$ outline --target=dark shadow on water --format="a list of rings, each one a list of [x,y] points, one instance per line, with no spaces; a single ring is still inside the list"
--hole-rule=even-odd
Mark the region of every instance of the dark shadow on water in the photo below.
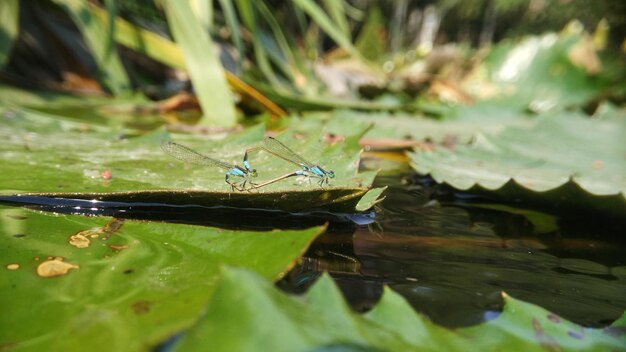
[[[577,323],[587,326],[603,326],[618,318],[626,308],[626,240],[623,221],[601,218],[587,214],[560,213],[547,210],[523,209],[520,204],[501,204],[471,194],[457,193],[435,184],[428,178],[389,176],[377,178],[377,185],[388,185],[387,198],[374,212],[357,214],[336,214],[324,212],[292,213],[254,209],[237,209],[224,207],[178,206],[162,204],[106,202],[35,197],[0,197],[0,204],[19,205],[38,210],[72,214],[112,216],[117,218],[181,223],[243,230],[296,229],[328,224],[328,230],[313,243],[299,264],[277,285],[287,292],[302,293],[324,272],[330,272],[354,310],[361,312],[369,310],[379,301],[385,284],[402,295],[416,310],[429,316],[434,322],[450,327],[468,326],[497,317],[502,307],[501,290],[515,297],[541,306]]]
[[[617,219],[605,219],[589,215],[551,213],[519,208],[514,205],[497,204],[475,195],[454,193],[446,188],[433,185],[432,180],[412,178],[402,184],[397,177],[377,178],[379,185],[389,185],[386,200],[378,208],[375,225],[358,226],[352,234],[326,233],[315,242],[305,256],[303,263],[278,284],[290,292],[304,292],[322,270],[331,272],[355,311],[369,310],[380,298],[383,286],[388,285],[403,296],[417,310],[427,315],[436,323],[451,327],[467,326],[497,317],[503,303],[500,292],[504,291],[512,296],[541,306],[584,326],[603,326],[620,317],[626,308],[626,237],[623,230],[624,222]]]
[[[15,205],[20,205],[30,209],[67,214],[91,216],[108,216],[121,219],[144,220],[207,226],[236,230],[266,231],[278,228],[285,229],[302,229],[327,224],[332,231],[348,232],[353,231],[356,225],[355,221],[359,222],[374,216],[368,213],[354,214],[339,214],[320,211],[296,213],[292,213],[276,210],[246,209],[227,207],[210,207],[195,205],[174,205],[155,203],[135,203],[100,201],[26,196],[0,196],[0,204]]]

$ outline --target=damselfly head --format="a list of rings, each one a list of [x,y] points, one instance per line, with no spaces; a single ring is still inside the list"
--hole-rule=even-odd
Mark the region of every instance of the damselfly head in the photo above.
[[[335,176],[335,174],[333,170],[330,170],[327,172],[327,176],[330,178],[334,178]]]
[[[250,176],[253,177],[257,177],[258,175],[257,170],[255,169],[251,169],[249,172]]]

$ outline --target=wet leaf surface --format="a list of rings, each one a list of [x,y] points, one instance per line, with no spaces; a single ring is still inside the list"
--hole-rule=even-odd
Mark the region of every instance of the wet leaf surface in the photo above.
[[[537,306],[517,300],[504,294],[505,305],[502,314],[492,320],[473,327],[451,330],[435,325],[422,315],[414,312],[403,298],[387,287],[380,301],[368,314],[358,315],[350,310],[330,277],[324,274],[303,297],[295,297],[286,295],[258,276],[244,270],[228,269],[220,281],[203,317],[177,344],[175,350],[254,351],[261,350],[284,351],[307,351],[341,345],[357,347],[362,350],[487,351],[512,350],[536,351],[555,350],[618,350],[626,348],[626,337],[621,328],[624,318],[605,329],[592,329],[581,327]]]
[[[162,141],[173,139],[202,153],[230,164],[241,164],[246,149],[260,144],[265,135],[262,126],[251,128],[239,134],[220,139],[188,135],[171,135],[162,129],[141,136],[128,129],[119,130],[103,126],[82,124],[74,121],[59,119],[37,111],[21,109],[4,109],[0,134],[6,142],[0,148],[0,156],[3,160],[3,172],[0,176],[0,187],[4,194],[37,194],[46,196],[138,202],[153,202],[178,204],[217,205],[297,211],[309,209],[325,209],[348,212],[354,210],[359,199],[368,191],[376,172],[358,173],[359,151],[358,137],[365,131],[356,129],[344,140],[331,145],[321,142],[320,133],[315,131],[298,137],[289,131],[277,137],[303,156],[327,169],[333,169],[336,175],[329,186],[320,187],[315,180],[310,181],[302,177],[292,177],[264,187],[244,192],[234,191],[224,181],[224,170],[185,164],[165,154],[160,147]],[[251,167],[258,169],[259,176],[255,181],[259,184],[300,168],[262,151],[250,156]]]
[[[271,280],[281,277],[323,229],[319,227],[304,230],[259,232],[226,230],[188,225],[126,221],[116,221],[103,217],[87,217],[34,212],[23,209],[0,206],[0,301],[5,302],[0,320],[0,345],[15,350],[106,350],[129,351],[146,350],[194,323],[211,295],[223,264],[248,268]],[[90,242],[90,246],[77,246],[72,241],[78,233]]]
[[[622,112],[590,118],[575,113],[546,115],[533,127],[528,129],[511,127],[495,135],[479,135],[475,142],[467,146],[459,145],[453,151],[441,147],[431,151],[418,150],[411,154],[412,165],[420,174],[430,174],[438,183],[445,183],[457,189],[473,191],[486,191],[498,194],[510,199],[526,195],[534,201],[556,202],[565,207],[589,208],[620,214],[626,211],[625,197],[626,193],[626,148],[623,139],[626,132],[626,115]]]

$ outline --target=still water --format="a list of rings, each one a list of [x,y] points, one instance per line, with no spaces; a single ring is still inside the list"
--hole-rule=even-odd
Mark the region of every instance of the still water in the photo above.
[[[619,317],[626,307],[626,220],[600,218],[592,214],[559,213],[549,209],[523,209],[516,205],[498,203],[469,194],[457,193],[433,184],[431,180],[408,174],[378,177],[375,186],[389,186],[385,200],[373,211],[361,214],[293,213],[249,209],[211,208],[196,206],[169,206],[165,204],[138,204],[115,202],[100,202],[96,208],[90,201],[33,197],[0,197],[0,203],[19,205],[46,211],[192,224],[235,229],[259,230],[304,228],[327,223],[328,231],[314,242],[300,262],[278,285],[284,290],[297,293],[305,291],[322,272],[330,272],[353,308],[358,311],[368,311],[380,298],[385,284],[407,299],[412,306],[435,322],[450,327],[468,326],[496,317],[502,306],[501,292],[541,306],[577,323],[589,326],[604,326]]]
[[[626,238],[621,220],[544,213],[500,204],[487,203],[484,199],[465,194],[454,194],[414,176],[377,178],[378,185],[389,185],[386,200],[379,205],[372,223],[355,227],[351,232],[341,228],[332,229],[313,244],[300,266],[293,270],[279,285],[288,291],[301,292],[324,270],[331,272],[354,309],[364,311],[373,306],[381,296],[383,285],[387,285],[405,297],[412,306],[438,323],[450,327],[470,325],[496,317],[502,306],[501,290],[514,297],[537,304],[578,323],[589,326],[604,326],[620,316],[626,307]]]

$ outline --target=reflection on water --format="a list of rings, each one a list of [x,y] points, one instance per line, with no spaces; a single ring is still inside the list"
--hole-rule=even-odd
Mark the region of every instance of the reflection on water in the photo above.
[[[606,226],[603,230],[564,218],[535,212],[517,211],[504,207],[499,211],[491,207],[480,207],[432,201],[431,187],[407,186],[399,184],[397,177],[378,180],[380,184],[391,184],[386,199],[379,208],[376,225],[360,226],[352,233],[327,233],[313,244],[302,264],[278,285],[289,291],[303,291],[321,271],[330,271],[355,309],[366,310],[376,303],[382,293],[382,287],[385,283],[404,296],[417,310],[426,314],[435,322],[448,326],[461,326],[473,324],[495,316],[502,305],[500,291],[505,291],[514,297],[537,304],[578,323],[591,326],[604,325],[619,317],[626,308],[626,247],[624,235],[617,226]]]
[[[277,285],[288,291],[303,292],[323,272],[330,272],[355,310],[366,311],[380,299],[385,283],[401,294],[419,311],[426,314],[435,322],[451,327],[470,325],[497,316],[502,304],[500,292],[504,291],[516,298],[537,304],[580,324],[599,327],[611,322],[622,314],[626,306],[626,237],[622,230],[625,222],[597,218],[591,215],[548,214],[532,209],[521,209],[465,194],[453,194],[425,179],[417,179],[404,185],[398,176],[376,179],[379,186],[389,185],[385,201],[379,205],[376,212],[353,215],[321,212],[301,213],[220,207],[184,206],[144,203],[99,202],[56,198],[0,196],[0,203],[26,206],[44,211],[192,224],[244,230],[269,230],[275,228],[302,228],[329,223],[328,231],[313,243],[300,264]],[[23,234],[18,222],[5,222],[16,236]]]

